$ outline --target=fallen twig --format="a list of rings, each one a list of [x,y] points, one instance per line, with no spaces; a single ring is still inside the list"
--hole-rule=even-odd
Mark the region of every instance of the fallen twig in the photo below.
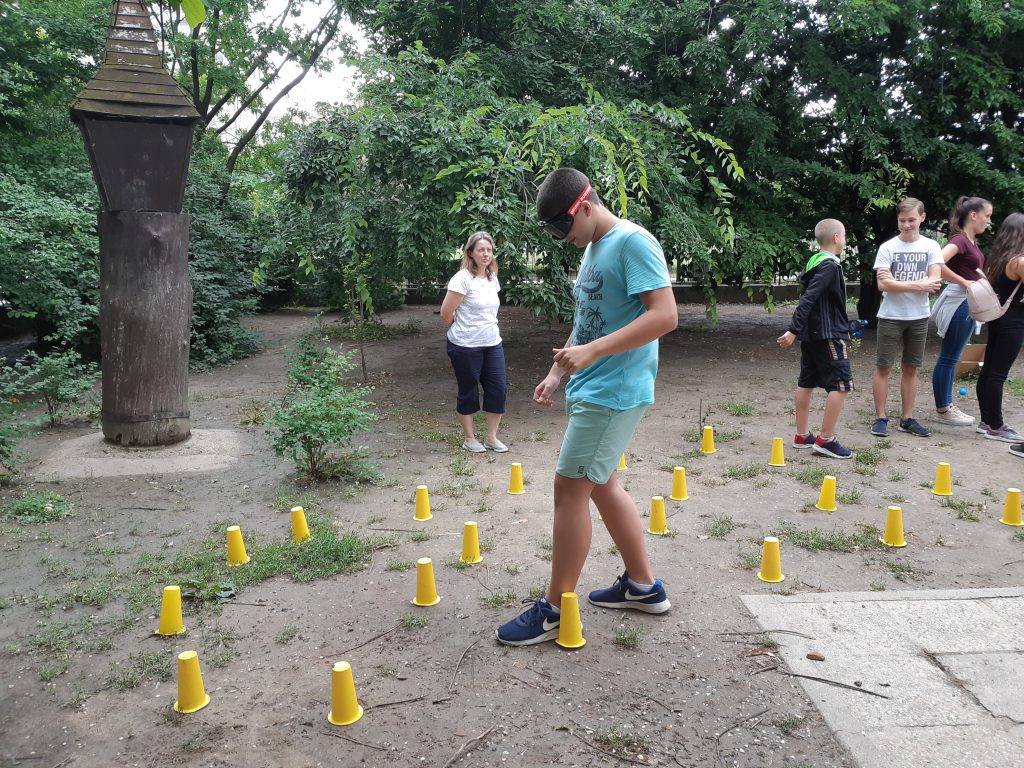
[[[776,633],[794,635],[805,639],[814,640],[814,637],[796,631],[781,629],[769,629],[758,631],[736,631],[720,632],[716,634],[720,636],[739,635],[760,635]]]
[[[323,731],[324,734],[334,737],[339,738],[358,745],[381,751],[387,751],[387,748],[357,740],[353,738],[334,731]]]
[[[792,672],[781,668],[782,667],[776,667],[781,673],[795,677],[812,680],[821,682],[846,689],[860,692],[882,698],[889,699],[889,696],[869,690],[865,688],[852,685],[821,677]]]
[[[384,631],[353,647],[347,649],[335,655],[336,657],[346,655],[360,648],[397,630],[402,625],[397,622],[394,626]]]
[[[465,648],[460,657],[454,671],[448,687],[448,692],[451,693],[453,689],[454,683],[463,661],[470,649],[479,642],[479,638],[476,638],[470,645]]]
[[[497,726],[493,726],[479,736],[469,740],[462,745],[456,752],[441,768],[447,768],[457,761],[457,760],[467,748],[483,739],[496,729]]]
[[[62,768],[62,766],[66,765],[71,762],[74,758],[74,756],[69,756],[56,764],[51,768]]]
[[[387,702],[364,707],[364,713],[374,709],[389,707],[423,700],[426,697],[422,695],[413,698],[390,702]]]
[[[226,605],[235,605],[257,607],[274,607],[269,603],[256,603],[244,602],[232,600],[227,600],[220,603]]]
[[[716,741],[720,741],[721,738],[729,732],[752,720],[759,718],[771,710],[767,708],[753,715],[744,718],[736,722],[716,736]]]

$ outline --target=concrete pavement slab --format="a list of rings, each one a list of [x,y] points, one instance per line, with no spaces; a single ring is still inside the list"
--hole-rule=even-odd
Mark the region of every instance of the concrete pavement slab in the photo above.
[[[800,678],[801,685],[862,768],[918,768],[922,766],[978,768],[1024,768],[1024,588],[871,593],[824,593],[786,597],[770,595],[743,596],[742,600],[765,630],[785,630],[773,635],[788,671],[823,678],[828,682]],[[806,659],[812,649],[824,655],[823,663]],[[853,686],[856,690],[835,686],[832,682]],[[869,695],[863,691],[872,691],[888,698]]]

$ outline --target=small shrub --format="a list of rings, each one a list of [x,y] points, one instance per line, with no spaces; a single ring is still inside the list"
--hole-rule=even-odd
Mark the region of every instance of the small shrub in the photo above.
[[[8,368],[0,369],[0,397],[8,401],[15,399],[21,401],[40,399],[45,404],[48,422],[52,425],[60,423],[62,419],[76,412],[73,407],[81,405],[99,378],[98,367],[95,363],[84,363],[75,351],[56,352],[43,358],[31,350],[18,362]]]
[[[265,424],[266,418],[266,409],[264,405],[253,398],[248,405],[243,408],[239,424],[243,426],[260,426]]]
[[[70,512],[71,505],[63,496],[50,492],[27,494],[19,499],[13,500],[4,505],[0,519],[26,523],[38,523],[49,522],[61,519]]]
[[[723,538],[733,531],[736,527],[735,523],[731,517],[723,515],[713,520],[705,526],[705,531],[707,535],[713,538]]]
[[[793,477],[800,482],[815,487],[820,487],[825,477],[830,474],[830,469],[819,467],[809,467],[793,473]]]
[[[424,628],[427,624],[427,619],[423,616],[411,613],[404,613],[399,620],[401,627],[405,629],[419,629]]]
[[[749,416],[753,414],[753,408],[750,404],[740,403],[728,402],[720,405],[721,409],[735,416]]]
[[[640,639],[644,628],[640,625],[624,624],[617,627],[613,642],[620,647],[628,649],[635,649],[639,647]]]
[[[483,604],[488,607],[497,609],[502,608],[511,608],[516,606],[519,602],[516,593],[511,590],[506,591],[498,591],[482,599]]]

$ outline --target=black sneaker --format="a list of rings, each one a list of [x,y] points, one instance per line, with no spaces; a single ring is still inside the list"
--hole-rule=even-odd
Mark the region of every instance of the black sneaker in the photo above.
[[[838,459],[850,459],[853,455],[851,451],[840,444],[838,440],[834,437],[830,441],[825,441],[819,436],[812,447],[812,451],[817,454]]]
[[[909,418],[905,419],[901,419],[898,427],[899,431],[905,432],[920,437],[926,437],[930,436],[930,431],[913,418]]]
[[[881,417],[876,418],[871,429],[871,434],[880,437],[886,437],[889,435],[888,428],[888,418]]]
[[[1024,458],[1024,443],[1014,443],[1009,446],[1009,453]]]

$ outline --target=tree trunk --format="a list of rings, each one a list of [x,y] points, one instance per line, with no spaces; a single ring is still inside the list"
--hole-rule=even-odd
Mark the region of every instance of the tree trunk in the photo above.
[[[100,213],[100,324],[102,359],[102,429],[106,440],[126,446],[172,445],[190,436],[190,416],[188,408],[188,374],[192,292],[188,271],[189,215],[165,212],[118,211]]]

